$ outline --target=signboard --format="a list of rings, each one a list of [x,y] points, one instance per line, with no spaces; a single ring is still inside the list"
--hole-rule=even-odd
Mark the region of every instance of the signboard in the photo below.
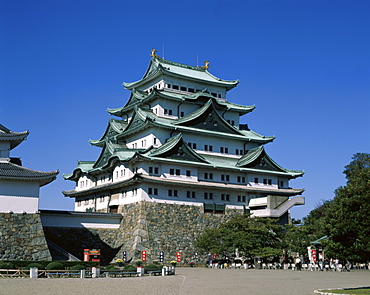
[[[142,251],[142,261],[146,261],[146,251]]]
[[[176,252],[176,256],[177,262],[181,262],[181,252]]]
[[[312,260],[315,262],[317,262],[317,257],[316,254],[317,256],[316,250],[317,249],[312,249]]]

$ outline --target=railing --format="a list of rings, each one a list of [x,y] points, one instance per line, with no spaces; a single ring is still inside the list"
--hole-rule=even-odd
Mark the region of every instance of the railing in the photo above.
[[[70,253],[54,243],[52,241],[48,240],[47,241],[47,242],[50,248],[53,249],[60,254],[68,258],[69,261],[81,261],[80,259]]]

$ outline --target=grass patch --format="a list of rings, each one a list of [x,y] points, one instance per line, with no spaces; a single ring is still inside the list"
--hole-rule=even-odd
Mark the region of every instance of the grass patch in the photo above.
[[[320,292],[324,292],[336,294],[348,294],[365,295],[369,295],[370,293],[370,287],[366,287],[364,288],[359,288],[349,289],[331,290],[323,290]]]

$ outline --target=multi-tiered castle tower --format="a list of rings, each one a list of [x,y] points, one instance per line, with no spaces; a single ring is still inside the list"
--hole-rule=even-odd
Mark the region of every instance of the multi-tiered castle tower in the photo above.
[[[136,82],[123,84],[131,93],[129,100],[122,108],[108,109],[109,114],[113,115],[103,136],[98,140],[90,140],[91,144],[102,149],[100,156],[96,161],[79,161],[72,174],[65,174],[63,178],[77,182],[73,191],[63,191],[65,196],[75,198],[75,211],[94,211],[130,214],[135,204],[145,204],[146,210],[150,207],[163,208],[170,205],[171,209],[179,212],[187,207],[196,208],[200,219],[207,215],[227,215],[231,211],[241,213],[249,212],[256,216],[272,217],[287,221],[289,209],[296,204],[304,204],[304,197],[293,197],[302,193],[303,189],[290,188],[289,181],[303,175],[302,171],[291,170],[281,167],[265,152],[264,145],[273,141],[274,137],[263,136],[249,129],[248,124],[240,124],[239,118],[254,110],[255,106],[244,106],[226,101],[226,93],[238,85],[239,80],[227,81],[214,76],[208,71],[209,63],[201,67],[191,66],[169,61],[158,57],[153,50],[149,66],[142,79]],[[142,220],[147,211],[140,210],[138,214]],[[141,230],[150,236],[146,227],[142,225]]]

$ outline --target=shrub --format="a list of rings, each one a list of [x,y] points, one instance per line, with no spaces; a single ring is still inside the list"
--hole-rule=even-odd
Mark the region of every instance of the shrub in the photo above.
[[[2,262],[4,263],[0,263],[0,269],[14,269],[14,264],[10,262]]]
[[[106,265],[106,270],[114,269],[116,267],[113,265],[108,265],[107,267]]]
[[[145,270],[157,270],[158,268],[158,266],[154,264],[150,264],[146,266],[145,265]]]
[[[122,269],[126,272],[129,272],[136,271],[136,267],[132,265],[128,265],[124,266],[124,269]]]
[[[86,268],[82,265],[78,264],[73,266],[72,265],[71,270],[82,270]]]
[[[59,262],[58,262],[54,261],[56,262],[51,262],[47,265],[45,269],[48,270],[60,270],[64,269],[63,265]]]
[[[143,262],[140,260],[136,260],[135,262],[136,266],[140,267],[141,265],[142,267]]]
[[[42,264],[38,263],[32,263],[28,264],[25,268],[26,269],[34,268],[43,269],[43,268]]]

